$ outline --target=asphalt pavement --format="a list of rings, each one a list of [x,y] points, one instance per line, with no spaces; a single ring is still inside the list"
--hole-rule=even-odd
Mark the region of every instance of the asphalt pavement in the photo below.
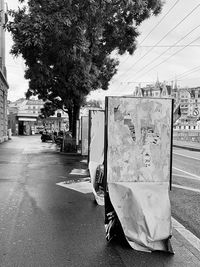
[[[200,151],[200,143],[188,141],[177,140],[173,140],[173,146],[175,147],[182,148],[194,151]]]
[[[104,217],[104,208],[95,204],[93,195],[88,185],[89,182],[86,159],[79,155],[71,155],[60,153],[55,144],[50,143],[41,143],[40,136],[26,136],[22,137],[13,137],[10,141],[0,144],[0,267],[7,267],[52,267],[56,266],[83,267],[114,266],[118,267],[141,266],[155,267],[166,266],[200,266],[200,251],[190,244],[187,239],[174,228],[171,243],[176,255],[159,252],[148,253],[136,251],[118,241],[108,243],[105,238]]]

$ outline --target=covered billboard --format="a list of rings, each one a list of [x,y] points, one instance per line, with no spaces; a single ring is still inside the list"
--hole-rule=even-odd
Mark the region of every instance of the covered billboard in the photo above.
[[[158,250],[169,251],[171,247],[169,240],[172,234],[171,217],[171,210],[169,196],[169,189],[171,178],[172,136],[172,99],[125,97],[107,97],[105,110],[106,114],[105,157],[105,174],[106,186],[105,205],[106,215],[105,220],[107,232],[107,239],[110,239],[115,231],[114,222],[118,220],[127,240],[133,249],[144,251],[149,251]],[[114,230],[111,231],[112,226]]]
[[[88,116],[82,116],[81,119],[81,155],[86,156],[88,155]]]
[[[104,201],[103,180],[103,171],[104,149],[104,120],[105,114],[103,110],[90,110],[89,113],[89,152],[88,156],[89,164],[89,169],[93,191],[96,201],[99,205],[104,205]]]

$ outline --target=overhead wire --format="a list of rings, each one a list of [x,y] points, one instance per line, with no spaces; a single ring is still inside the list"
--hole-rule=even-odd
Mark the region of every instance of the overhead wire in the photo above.
[[[150,31],[142,40],[139,44],[141,47],[141,45],[149,36],[159,25],[164,19],[172,10],[178,3],[180,0],[177,0],[173,5],[165,14],[158,22]],[[128,54],[124,61],[121,62],[121,64],[125,63],[129,57],[129,56]]]
[[[193,72],[188,73],[182,77],[178,77],[177,80],[179,81],[187,79],[186,77],[189,75],[190,75],[198,71],[200,71],[200,67],[198,68],[197,69],[192,71]]]
[[[183,47],[186,45],[159,45],[155,47],[158,48],[164,48],[169,47],[174,48],[179,47]],[[200,44],[195,44],[197,45],[190,45],[190,47],[200,47]],[[148,47],[146,48],[151,47],[153,46],[151,46],[141,46],[142,49],[143,48]],[[139,49],[140,47],[136,48]]]
[[[191,69],[180,74],[176,75],[176,79],[177,77],[180,78],[182,77],[180,76],[184,76],[191,72],[191,73],[197,69],[199,69],[200,67],[200,65],[197,66]]]
[[[135,65],[139,62],[148,54],[162,41],[173,31],[191,15],[198,7],[199,9],[200,3],[194,7],[182,20],[178,23],[169,31],[156,43],[153,46],[150,50],[149,50],[141,57],[132,65],[131,66],[126,72],[126,73],[130,71],[134,66],[135,68]],[[123,72],[121,75],[124,74]]]
[[[140,43],[140,46],[149,36],[158,26],[170,12],[178,3],[180,0],[177,0],[174,4],[167,12],[160,20],[150,31],[142,40]]]
[[[180,43],[183,40],[187,37],[198,28],[200,27],[200,23],[199,25],[195,27],[189,32],[184,36],[182,37],[171,46],[169,47],[165,50],[159,55],[154,58],[154,59],[149,62],[144,66],[137,71],[134,75],[136,75],[136,74],[141,72],[142,71],[150,65],[157,60],[163,55],[173,48],[174,47],[176,47],[176,44]],[[184,49],[186,45],[183,45],[185,46],[182,46]],[[188,48],[188,45],[187,46]]]
[[[149,70],[143,74],[138,76],[141,77],[148,73],[152,70],[159,66],[165,62],[169,59],[183,50],[191,44],[200,39],[200,36],[198,37],[194,40],[190,42],[190,43],[186,45],[182,48],[177,51],[164,60],[162,61],[158,64],[154,66]]]

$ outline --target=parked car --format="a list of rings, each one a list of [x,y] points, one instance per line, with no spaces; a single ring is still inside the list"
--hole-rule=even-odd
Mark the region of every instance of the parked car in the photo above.
[[[51,141],[53,140],[52,134],[46,131],[44,131],[41,136],[41,140],[42,142]]]

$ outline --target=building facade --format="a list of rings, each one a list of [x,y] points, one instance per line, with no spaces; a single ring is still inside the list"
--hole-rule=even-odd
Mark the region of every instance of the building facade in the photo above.
[[[180,105],[180,110],[181,116],[174,125],[174,129],[185,130],[200,130],[200,87],[190,88],[182,88],[178,87],[176,82],[172,85],[166,85],[165,83],[161,83],[158,81],[154,84],[143,87],[137,86],[133,96],[150,97],[169,97],[174,99],[175,107]]]
[[[42,109],[45,103],[41,100],[35,99],[31,99],[27,100],[22,98],[14,102],[10,102],[8,106],[9,113],[8,118],[8,128],[11,129],[12,135],[30,135],[39,133],[44,130],[53,131],[57,131],[65,130],[68,125],[68,117],[67,113],[61,110],[57,110],[54,115],[44,119],[40,119],[41,111],[41,107]]]
[[[8,140],[8,136],[7,125],[8,122],[7,117],[7,94],[9,86],[8,85],[6,75],[5,56],[5,31],[3,27],[4,24],[6,19],[5,18],[6,15],[5,10],[5,5],[4,0],[0,0],[0,142],[4,142],[4,141]]]

